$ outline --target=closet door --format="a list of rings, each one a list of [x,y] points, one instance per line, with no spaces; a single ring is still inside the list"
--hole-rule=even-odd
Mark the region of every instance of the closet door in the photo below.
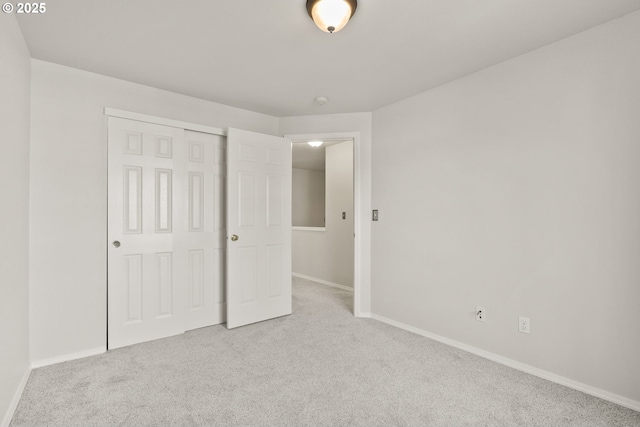
[[[185,131],[186,161],[178,165],[178,174],[182,177],[180,191],[184,205],[177,209],[186,213],[186,217],[177,223],[174,238],[174,247],[180,259],[181,271],[187,271],[182,277],[186,284],[187,300],[186,331],[225,322],[225,299],[224,294],[226,237],[224,216],[226,144],[225,137],[190,131]]]
[[[224,137],[188,131],[171,127],[111,117],[108,123],[108,148],[109,152],[108,183],[108,347],[112,349],[182,333],[187,330],[224,322],[224,217]]]
[[[110,349],[182,333],[185,329],[186,295],[180,288],[176,259],[173,246],[174,224],[184,216],[180,195],[174,189],[181,186],[180,177],[176,176],[174,166],[182,161],[180,157],[183,145],[184,131],[180,129],[110,117],[108,133],[109,159],[108,176],[108,345]]]
[[[232,328],[290,314],[292,309],[291,276],[291,186],[292,165],[291,141],[287,139],[229,128],[228,134],[227,161],[228,174],[227,209],[227,230],[229,239],[227,245],[227,327]]]

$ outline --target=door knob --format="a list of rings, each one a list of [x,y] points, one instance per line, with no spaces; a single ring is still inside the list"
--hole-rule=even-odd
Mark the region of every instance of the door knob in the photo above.
[[[120,242],[116,240],[117,241],[114,241],[112,242],[112,246],[115,248],[119,248],[121,244]]]
[[[233,241],[236,241],[240,238],[236,235],[234,233],[231,237],[232,242]]]

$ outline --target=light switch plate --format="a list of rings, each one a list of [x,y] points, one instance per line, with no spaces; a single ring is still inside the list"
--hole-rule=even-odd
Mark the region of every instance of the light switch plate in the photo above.
[[[372,221],[378,221],[378,211],[377,209],[372,211]]]

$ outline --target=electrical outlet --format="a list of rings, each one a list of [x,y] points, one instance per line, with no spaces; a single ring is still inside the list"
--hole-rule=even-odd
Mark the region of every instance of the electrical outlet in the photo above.
[[[530,334],[530,319],[527,317],[519,316],[519,322],[518,324],[519,332],[523,333]]]
[[[486,315],[486,311],[484,307],[478,306],[476,308],[476,320],[484,323]]]

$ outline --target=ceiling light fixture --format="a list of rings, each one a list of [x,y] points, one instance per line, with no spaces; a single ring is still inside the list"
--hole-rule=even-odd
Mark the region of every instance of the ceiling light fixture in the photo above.
[[[357,0],[307,0],[306,7],[309,15],[318,27],[323,31],[330,33],[337,32],[344,28],[354,14],[357,7]]]
[[[309,140],[308,145],[314,148],[320,147],[323,143],[323,141],[310,141]]]

